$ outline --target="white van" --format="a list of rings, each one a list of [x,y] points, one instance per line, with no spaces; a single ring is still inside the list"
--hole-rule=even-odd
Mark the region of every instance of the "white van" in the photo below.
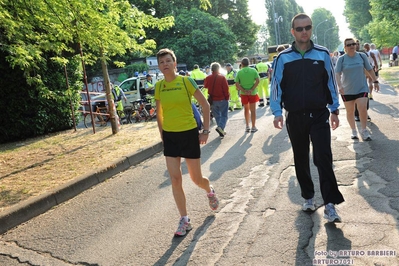
[[[139,77],[132,77],[125,80],[121,82],[118,86],[122,89],[125,94],[127,98],[129,103],[135,101],[140,100],[142,95],[146,95],[145,88],[146,76],[141,76]],[[157,81],[160,77],[153,74],[151,74],[152,78],[152,82],[154,86]]]

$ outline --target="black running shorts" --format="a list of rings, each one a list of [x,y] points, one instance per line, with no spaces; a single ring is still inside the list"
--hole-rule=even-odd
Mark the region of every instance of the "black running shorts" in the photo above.
[[[199,141],[199,132],[197,128],[193,128],[195,129],[181,132],[168,132],[164,131],[162,132],[163,136],[164,156],[173,157],[180,157],[192,159],[196,159],[200,158],[201,153]]]
[[[363,92],[355,95],[341,95],[342,100],[345,102],[355,100],[359,98],[366,97],[368,97],[368,93],[367,92]]]

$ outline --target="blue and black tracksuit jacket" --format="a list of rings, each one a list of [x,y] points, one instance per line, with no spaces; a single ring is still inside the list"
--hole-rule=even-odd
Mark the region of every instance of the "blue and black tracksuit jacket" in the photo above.
[[[331,112],[338,109],[339,105],[337,86],[335,80],[335,75],[329,52],[326,48],[315,44],[311,40],[311,48],[302,55],[295,47],[295,42],[288,48],[280,53],[276,58],[271,85],[271,108],[274,116],[282,116],[282,107],[289,112],[300,112],[315,111],[324,109],[328,106]]]

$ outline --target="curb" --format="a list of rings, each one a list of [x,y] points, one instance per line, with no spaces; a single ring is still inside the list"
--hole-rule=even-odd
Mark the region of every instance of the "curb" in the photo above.
[[[162,151],[163,147],[162,142],[159,143],[127,156],[110,164],[104,168],[86,174],[56,188],[52,191],[25,201],[19,203],[0,214],[0,235],[15,227],[31,219],[72,198],[92,187],[119,173],[124,171],[131,167],[136,165]]]

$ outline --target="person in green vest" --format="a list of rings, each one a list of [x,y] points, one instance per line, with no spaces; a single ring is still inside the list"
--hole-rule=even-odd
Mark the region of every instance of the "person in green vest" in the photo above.
[[[269,100],[270,96],[269,89],[269,79],[268,75],[269,69],[268,65],[266,63],[267,60],[264,57],[256,66],[256,68],[259,74],[260,78],[259,86],[258,87],[259,103],[258,107],[264,107],[264,98],[266,98],[266,105],[269,105]]]
[[[116,110],[119,111],[118,114],[118,116],[119,114],[121,119],[124,118],[125,118],[124,109],[122,101],[122,97],[124,100],[126,104],[127,102],[127,98],[124,93],[122,89],[118,86],[111,83],[111,96],[114,101]]]
[[[227,63],[225,66],[227,71],[226,78],[228,80],[229,86],[230,101],[229,102],[229,108],[232,112],[235,109],[242,109],[242,106],[239,94],[237,88],[236,88],[234,80],[237,74],[230,63]]]
[[[203,72],[202,72],[197,64],[196,65],[195,63],[194,68],[191,72],[190,77],[195,80],[198,85],[202,86],[204,79],[208,76]],[[207,89],[203,88],[201,90],[205,97],[206,98],[208,98],[208,93]],[[193,102],[197,105],[198,105],[198,103],[195,98],[194,100],[193,98]],[[199,81],[201,82],[198,82]]]
[[[152,76],[149,74],[147,74],[146,77],[145,86],[145,90],[147,94],[154,95],[154,84],[152,82]]]
[[[191,73],[190,77],[195,80],[204,80],[206,78],[206,74],[200,70],[198,65],[196,64],[195,63],[193,71]]]

